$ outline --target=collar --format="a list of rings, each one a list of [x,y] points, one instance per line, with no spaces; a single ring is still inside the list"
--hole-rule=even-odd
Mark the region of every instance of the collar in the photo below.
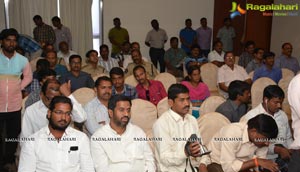
[[[72,131],[71,132],[71,128],[72,127],[68,126],[65,131],[62,137],[62,139],[65,135],[66,136],[70,135]],[[50,136],[51,134],[53,136],[51,132],[50,131],[49,126],[48,124],[46,128],[45,126],[45,131],[46,135]]]
[[[177,122],[182,121],[187,121],[188,119],[188,117],[186,117],[190,114],[186,114],[183,119],[182,116],[177,113],[170,108],[169,107],[169,112],[171,117]]]
[[[229,99],[229,102],[235,111],[236,110],[240,107],[237,105],[237,103],[236,105],[234,101]]]
[[[128,133],[126,132],[129,132],[130,128],[131,130],[132,125],[129,120],[129,123],[128,123],[124,132],[122,135],[119,135],[115,130],[111,128],[110,123],[107,124],[107,125],[109,132],[113,133],[115,136],[119,136],[119,137],[124,135]]]

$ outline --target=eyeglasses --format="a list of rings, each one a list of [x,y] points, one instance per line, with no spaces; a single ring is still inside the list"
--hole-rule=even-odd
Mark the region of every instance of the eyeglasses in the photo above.
[[[73,115],[72,114],[70,111],[66,112],[64,112],[60,110],[53,110],[55,111],[51,111],[58,115],[64,115],[62,114],[69,116]]]
[[[235,57],[231,56],[227,56],[224,58],[229,59],[233,59]]]

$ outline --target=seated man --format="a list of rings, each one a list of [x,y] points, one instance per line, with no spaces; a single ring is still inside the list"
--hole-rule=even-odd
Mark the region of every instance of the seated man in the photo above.
[[[276,83],[278,83],[282,77],[282,73],[281,69],[274,66],[274,58],[275,54],[272,52],[265,52],[263,56],[263,60],[264,64],[259,68],[254,71],[253,80],[253,82],[258,79],[262,77],[267,77],[271,79]]]
[[[233,172],[248,171],[251,169],[260,167],[271,172],[278,172],[278,167],[276,163],[270,160],[266,159],[269,141],[276,138],[278,133],[278,128],[274,119],[268,115],[260,114],[255,117],[251,119],[246,123],[233,123],[225,126],[214,135],[212,139],[208,145],[208,149],[212,151],[210,155],[212,163],[207,167],[209,172],[221,171],[228,172]],[[259,171],[256,168],[255,171]]]
[[[208,155],[203,155],[200,159],[200,146],[198,141],[188,144],[187,142],[192,134],[196,134],[199,139],[199,129],[197,121],[192,115],[188,114],[190,107],[190,102],[189,91],[187,87],[183,85],[179,84],[172,84],[168,91],[168,101],[170,108],[169,110],[162,114],[154,124],[153,127],[153,134],[155,138],[161,138],[164,140],[155,142],[155,156],[158,163],[158,171],[163,172],[190,172],[195,171],[193,166],[190,166],[190,163],[187,163],[188,159],[190,162],[190,157],[195,157],[197,162],[196,167],[200,167],[199,168],[201,172],[206,171],[206,166],[203,164],[210,164],[210,159]]]
[[[99,53],[95,50],[90,50],[86,53],[87,63],[86,65],[82,67],[82,71],[90,74],[92,76],[90,77],[95,77],[101,75],[99,74],[103,74],[107,73],[106,69],[103,67],[99,65],[98,64],[99,59],[98,54]]]
[[[48,51],[45,58],[49,61],[50,65],[50,69],[54,70],[56,73],[58,78],[59,78],[68,72],[67,68],[64,65],[58,64],[58,60],[57,55],[55,51]]]
[[[37,89],[36,89],[29,94],[27,100],[25,102],[25,108],[26,108],[31,105],[40,100],[40,94],[42,85],[47,81],[45,80],[51,79],[55,79],[56,77],[56,72],[54,70],[50,69],[44,69],[46,70],[42,70],[37,73],[37,76],[39,84],[39,88]]]
[[[252,41],[248,41],[245,43],[245,47],[244,50],[240,56],[239,58],[238,65],[243,66],[241,67],[246,68],[249,62],[253,60],[254,56],[253,55],[255,47],[255,43]]]
[[[63,96],[56,96],[49,103],[47,114],[43,114],[45,119],[49,121],[49,124],[44,126],[38,131],[29,137],[25,142],[21,150],[18,172],[48,171],[83,172],[81,171],[90,172],[95,172],[90,152],[89,140],[85,134],[69,126],[72,118],[72,104],[71,99]]]
[[[208,62],[207,58],[205,57],[201,57],[200,54],[201,50],[199,46],[197,45],[193,45],[191,48],[191,55],[185,59],[185,67],[187,71],[190,66],[194,66],[195,65],[200,67],[204,64]]]
[[[109,49],[107,45],[106,44],[102,44],[100,47],[100,54],[99,61],[99,65],[105,68],[108,73],[113,67],[119,67],[118,61],[115,58],[109,57]]]
[[[214,42],[213,46],[214,50],[209,53],[208,56],[208,61],[214,64],[219,67],[222,67],[220,66],[224,65],[224,58],[225,52],[223,50],[223,45],[221,41],[217,41],[215,42]]]
[[[110,122],[98,130],[94,133],[91,139],[91,150],[96,172],[116,172],[120,171],[127,172],[155,172],[156,169],[153,154],[147,141],[137,141],[136,138],[142,138],[147,139],[146,135],[142,129],[137,126],[130,123],[131,100],[129,98],[122,95],[116,95],[109,100],[108,112],[110,117]]]
[[[125,56],[123,64],[123,69],[127,69],[128,65],[133,62],[131,55],[131,51],[130,53],[130,56]],[[138,42],[132,42],[131,44],[130,51],[135,49],[140,50],[140,46]],[[149,61],[146,57],[142,57],[143,61],[149,62],[147,61]]]
[[[85,121],[87,117],[86,113],[82,107],[73,96],[71,93],[70,88],[70,82],[60,85],[60,83],[55,79],[50,79],[45,82],[42,87],[40,92],[41,100],[26,108],[22,121],[21,137],[27,137],[44,127],[47,126],[48,122],[46,116],[48,108],[53,97],[62,95],[67,96],[72,100],[73,105],[72,116],[73,120],[77,122],[81,122]]]
[[[264,89],[263,96],[263,102],[256,107],[254,108],[245,115],[241,120],[246,121],[254,117],[258,114],[263,113],[269,115],[274,118],[275,121],[278,127],[278,135],[275,141],[270,144],[269,147],[268,151],[267,158],[272,160],[275,162],[278,157],[287,161],[289,161],[291,157],[291,150],[288,149],[293,141],[290,129],[289,124],[288,118],[284,111],[283,111],[279,108],[281,108],[284,97],[284,93],[282,89],[278,86],[276,85],[269,85]]]
[[[186,54],[184,50],[180,48],[178,48],[178,38],[176,37],[172,37],[170,40],[170,44],[171,48],[170,48],[166,51],[164,55],[164,59],[167,70],[167,72],[175,76],[176,77],[183,77],[183,63],[186,56]]]
[[[275,67],[281,68],[285,68],[289,69],[295,73],[296,75],[300,68],[299,64],[298,59],[292,56],[293,46],[292,47],[291,43],[284,43],[282,46],[282,52],[281,56],[277,57],[275,61]]]
[[[136,66],[140,65],[144,67],[146,70],[147,75],[150,79],[154,79],[157,74],[158,76],[158,71],[154,65],[150,62],[144,61],[142,58],[140,50],[134,49],[131,52],[131,54],[133,62],[129,64],[126,70],[126,76],[128,76],[133,74],[133,70]]]
[[[119,66],[120,67],[124,68],[125,70],[124,64],[124,60],[129,58],[130,59],[131,59],[131,55],[130,50],[131,45],[130,42],[126,41],[123,44],[122,42],[121,49],[121,53],[120,51],[117,55],[116,53],[115,59],[117,59]],[[129,63],[127,63],[126,68],[128,64]]]
[[[220,94],[224,96],[226,98],[228,98],[228,87],[231,82],[235,80],[238,80],[245,81],[249,84],[253,83],[252,82],[249,76],[243,67],[240,66],[235,64],[235,58],[233,52],[226,52],[224,56],[225,65],[222,66],[218,69],[218,73],[217,82],[220,89]]]
[[[124,73],[122,69],[118,67],[113,67],[115,68],[112,68],[109,74],[110,74],[110,77],[112,80],[113,85],[112,90],[112,96],[117,95],[123,95],[129,97],[131,100],[136,98],[138,97],[137,93],[136,88],[131,86],[127,84],[125,84],[125,78]]]
[[[255,48],[254,50],[253,57],[254,55],[254,59],[248,63],[247,67],[246,68],[246,72],[249,73],[256,70],[258,68],[262,66],[263,62],[263,58],[264,50],[261,48]]]
[[[238,122],[242,116],[246,114],[248,108],[247,104],[249,103],[250,97],[250,85],[244,81],[240,81],[236,80],[231,82],[228,88],[229,98],[216,109],[216,112],[218,112],[222,114],[226,117],[227,117],[230,122]]]
[[[72,54],[73,55],[79,54],[69,49],[69,46],[67,42],[63,41],[59,43],[59,50],[57,54],[58,57],[64,60],[64,62],[62,63],[65,63],[68,67],[69,63],[69,58]],[[61,64],[60,62],[59,64]]]
[[[147,100],[156,105],[158,104],[160,100],[167,96],[166,90],[165,89],[163,85],[160,81],[153,80],[149,80],[146,74],[146,71],[144,67],[142,66],[138,66],[134,67],[133,71],[135,79],[138,81],[138,86],[137,84],[136,89],[138,94],[138,98],[142,99]]]
[[[95,83],[95,87],[94,89],[96,93],[96,97],[90,101],[84,106],[84,110],[86,111],[87,115],[87,119],[85,123],[87,129],[90,135],[94,134],[95,131],[99,128],[109,123],[108,109],[108,102],[111,97],[112,93],[112,83],[111,79],[106,76],[102,76],[97,79]]]
[[[65,83],[66,82],[71,81],[71,92],[73,92],[78,89],[84,87],[93,88],[94,86],[94,81],[91,77],[91,75],[85,72],[81,71],[82,60],[81,56],[77,55],[71,55],[69,59],[70,69],[70,71],[64,74],[60,79],[61,83]]]

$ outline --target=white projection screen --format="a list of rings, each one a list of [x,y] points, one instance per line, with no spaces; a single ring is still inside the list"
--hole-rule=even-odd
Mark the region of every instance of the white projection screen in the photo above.
[[[206,17],[208,22],[208,26],[212,27],[213,23],[214,5],[214,0],[103,0],[103,43],[104,43],[111,47],[111,45],[108,39],[108,33],[109,29],[113,27],[113,18],[118,17],[121,19],[121,26],[127,29],[129,33],[131,42],[136,41],[140,43],[142,55],[149,58],[149,49],[144,43],[147,32],[151,29],[150,21],[153,19],[157,19],[159,22],[161,28],[165,29],[168,35],[169,39],[175,35],[178,38],[180,29],[185,28],[185,19],[191,18],[193,23],[193,28],[196,29],[200,26],[200,18]],[[165,46],[165,49],[169,48],[169,40],[168,41]]]

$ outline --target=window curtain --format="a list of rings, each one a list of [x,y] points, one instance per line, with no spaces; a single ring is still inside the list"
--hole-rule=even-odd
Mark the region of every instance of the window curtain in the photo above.
[[[0,32],[4,29],[6,28],[5,17],[5,7],[4,0],[0,0]]]
[[[9,19],[10,27],[17,29],[19,33],[27,34],[28,35],[33,36],[33,30],[35,26],[34,22],[33,21],[33,17],[38,14],[39,15],[43,18],[44,23],[48,24],[48,25],[52,26],[51,19],[52,17],[57,15],[57,0],[10,0],[9,3]]]
[[[73,50],[79,54],[80,54],[83,59],[85,59],[85,53],[93,47],[92,26],[91,12],[92,0],[60,0],[60,15],[62,22],[62,24],[70,28],[72,36],[73,42]]]

